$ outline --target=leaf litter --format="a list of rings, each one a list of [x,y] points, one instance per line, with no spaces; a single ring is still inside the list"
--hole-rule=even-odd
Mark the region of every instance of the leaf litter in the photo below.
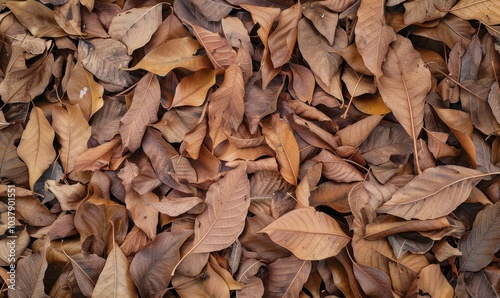
[[[192,0],[158,1],[29,0],[0,3],[0,234],[0,272],[3,294],[12,297],[379,297],[499,297],[500,203],[500,97],[498,83],[500,68],[500,6],[495,0],[303,1]],[[9,249],[9,236],[17,236],[14,257]],[[16,280],[9,280],[9,270],[15,266]],[[11,206],[15,192],[15,214]]]

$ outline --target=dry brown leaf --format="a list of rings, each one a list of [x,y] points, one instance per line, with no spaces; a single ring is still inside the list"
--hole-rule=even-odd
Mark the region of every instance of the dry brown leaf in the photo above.
[[[0,160],[2,160],[0,167],[0,177],[6,177],[18,185],[26,184],[28,181],[27,172],[28,170],[25,163],[22,162],[18,155],[15,144],[21,137],[23,130],[21,125],[15,125],[2,129],[0,136]]]
[[[53,117],[52,126],[58,138],[61,148],[59,158],[66,174],[70,173],[74,170],[77,157],[87,150],[87,143],[91,135],[91,128],[88,123],[79,107],[77,106],[68,105],[64,106],[56,106],[53,108],[52,117]]]
[[[398,35],[395,42],[389,47],[386,60],[383,62],[381,71],[383,75],[376,80],[378,88],[386,105],[391,109],[394,115],[399,121],[413,141],[414,145],[414,152],[417,170],[420,171],[417,159],[417,151],[416,144],[418,136],[423,126],[424,106],[425,98],[431,87],[431,75],[417,51],[413,47],[410,40]]]
[[[384,3],[376,0],[370,0],[366,1],[362,1],[357,13],[358,18],[355,29],[356,39],[355,39],[357,48],[364,61],[367,68],[378,78],[388,74],[382,70],[382,65],[386,59],[386,55],[389,50],[389,45],[396,40],[396,35],[393,29],[386,25],[384,14]]]
[[[392,289],[391,280],[389,276],[381,270],[368,266],[354,262],[353,263],[353,270],[356,277],[359,282],[362,289],[364,293],[370,297],[390,297],[394,296]]]
[[[302,14],[301,4],[298,0],[296,4],[282,11],[279,16],[277,26],[269,37],[268,42],[271,60],[275,68],[280,67],[290,60],[297,38],[297,25]]]
[[[417,1],[408,2],[404,3],[405,10],[404,17],[404,23],[407,25],[418,23],[422,23],[430,21],[444,17],[449,9],[455,4],[456,0],[449,1],[445,0],[415,0]]]
[[[86,34],[81,31],[82,18],[80,8],[80,2],[77,0],[70,0],[65,3],[54,7],[54,18],[57,23],[67,34],[75,36],[82,36]]]
[[[159,82],[157,76],[153,73],[147,73],[138,83],[135,90],[132,104],[126,114],[121,119],[120,133],[124,149],[133,152],[141,146],[141,141],[146,129],[147,125],[157,121],[157,113],[160,103],[161,95]]]
[[[101,81],[121,87],[127,87],[131,85],[133,81],[129,74],[124,70],[132,59],[132,57],[128,55],[126,46],[121,42],[111,39],[103,39],[98,38],[90,40],[80,40],[78,47],[78,56],[84,67],[97,78]]]
[[[236,58],[236,53],[227,40],[216,33],[211,32],[205,28],[194,25],[192,25],[194,35],[195,35],[199,43],[206,49],[207,55],[215,69],[219,69],[224,68],[224,69],[233,64]]]
[[[30,119],[22,135],[21,140],[17,149],[17,153],[27,166],[29,174],[29,184],[31,189],[34,190],[34,184],[43,173],[52,163],[56,157],[56,153],[52,143],[55,137],[55,133],[46,118],[42,110],[38,107],[34,107],[30,115]]]
[[[4,103],[15,103],[28,102],[32,100],[43,92],[49,83],[52,76],[52,69],[54,65],[54,57],[52,53],[50,53],[36,61],[29,69],[21,69],[10,72],[8,72],[0,83],[0,95]]]
[[[139,294],[144,297],[161,293],[163,294],[169,285],[171,277],[171,272],[180,258],[180,247],[191,234],[190,230],[182,233],[161,232],[155,239],[139,251],[135,256],[130,265],[130,272],[139,290]]]
[[[200,106],[204,103],[207,96],[208,91],[215,83],[215,78],[216,72],[211,69],[204,68],[196,71],[196,72],[183,78],[177,86],[175,90],[175,95],[172,103],[171,108],[175,107],[186,106]]]
[[[462,19],[469,20],[473,19],[478,20],[487,25],[496,25],[500,24],[500,3],[493,0],[461,0],[454,6],[448,11]]]
[[[127,46],[128,54],[131,55],[137,49],[142,47],[150,40],[152,35],[160,25],[162,21],[162,4],[158,4],[150,7],[135,8],[119,14],[113,18],[108,30],[109,35],[114,39],[119,40]]]
[[[351,182],[360,181],[364,180],[364,177],[355,167],[336,155],[326,150],[322,150],[319,154],[312,158],[311,160],[322,163],[323,164],[323,168],[322,172],[325,177],[333,181],[340,182]]]
[[[129,263],[123,252],[114,240],[113,242],[113,247],[107,259],[103,269],[92,293],[93,296],[132,297],[136,297],[137,293],[132,276],[129,270]]]
[[[447,215],[467,199],[472,189],[480,180],[489,175],[475,170],[453,165],[447,165],[427,169],[421,175],[416,177],[393,195],[391,199],[382,205],[376,212],[387,213],[401,217],[409,220],[413,218],[420,219],[435,219]]]
[[[204,56],[194,54],[202,47],[196,40],[190,37],[184,37],[167,41],[148,53],[140,62],[128,70],[144,69],[161,76],[164,76],[173,69],[181,67],[194,71],[204,68],[210,68],[210,61]]]
[[[293,185],[297,185],[298,175],[300,160],[299,150],[297,142],[290,127],[287,123],[280,119],[278,114],[273,114],[272,116],[262,121],[261,124],[267,144],[275,151],[277,161],[280,167],[280,172],[286,181]]]
[[[493,254],[499,249],[500,242],[498,240],[499,237],[497,232],[498,226],[500,223],[500,218],[498,215],[500,211],[500,203],[495,203],[495,204],[487,206],[481,211],[478,214],[474,222],[472,229],[460,239],[458,247],[462,254],[460,265],[460,271],[478,271],[487,266],[492,260],[494,256]]]
[[[60,37],[68,35],[57,23],[54,18],[54,12],[39,2],[30,0],[28,1],[11,1],[5,4],[12,12],[23,26],[25,26],[31,33],[34,37]]]
[[[265,284],[265,291],[264,296],[272,298],[277,297],[298,297],[303,286],[307,280],[311,270],[311,262],[299,259],[294,256],[284,258],[280,258],[268,266],[269,275]]]
[[[340,136],[342,145],[347,146],[358,147],[381,121],[384,115],[372,115],[345,127],[337,132],[336,135]]]
[[[324,213],[317,211],[311,207],[306,208],[302,208],[291,211],[282,216],[272,223],[264,228],[260,232],[268,234],[273,241],[291,251],[297,257],[304,260],[320,260],[337,255],[340,251],[351,239],[346,235],[335,220]]]
[[[283,78],[279,76],[270,81],[265,89],[261,79],[257,76],[253,76],[245,87],[245,109],[244,107],[245,114],[249,122],[250,133],[254,135],[257,131],[259,122],[266,116],[270,114],[276,110],[276,105],[278,97],[285,83]]]
[[[91,73],[84,69],[80,63],[77,63],[71,72],[70,78],[67,84],[68,85],[67,92],[69,100],[72,105],[77,105],[77,103],[88,121],[98,110],[102,108],[104,104],[103,97],[104,90],[103,86],[97,83],[94,79]]]
[[[343,32],[337,29],[334,41],[334,45],[330,47],[328,40],[319,34],[310,22],[307,19],[303,18],[298,22],[298,35],[297,40],[299,49],[314,75],[319,86],[328,93],[342,100],[342,96],[340,80],[337,81],[336,75],[342,61],[340,55],[334,53],[335,48],[342,48],[347,46],[347,39],[342,36]],[[340,73],[338,73],[338,79],[340,79]]]

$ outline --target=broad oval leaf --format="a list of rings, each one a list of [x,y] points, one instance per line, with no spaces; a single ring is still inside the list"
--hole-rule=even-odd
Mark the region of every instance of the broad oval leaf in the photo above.
[[[347,245],[350,241],[350,237],[346,235],[335,220],[324,213],[317,211],[311,207],[292,210],[279,218],[275,221],[264,228],[260,232],[268,234],[271,239],[276,243],[286,248],[299,258],[305,260],[319,260],[331,257],[337,255],[343,247]]]
[[[419,292],[427,293],[432,297],[437,297],[448,298],[455,297],[453,287],[449,283],[447,279],[443,274],[439,265],[440,264],[431,264],[421,269],[418,279],[418,288]]]
[[[128,55],[126,46],[121,42],[111,39],[103,39],[98,38],[90,40],[80,40],[78,47],[78,56],[83,66],[97,78],[107,83],[122,87],[127,87],[131,85],[133,81],[129,74],[124,70],[132,59],[132,57]]]
[[[285,180],[291,184],[297,185],[300,160],[299,148],[290,125],[281,120],[278,114],[273,114],[272,116],[262,121],[261,122],[262,129],[267,143],[276,153],[276,158],[280,168],[280,172]]]
[[[184,37],[167,41],[150,52],[136,65],[129,70],[144,69],[161,76],[165,76],[169,72],[174,69],[180,67],[193,71],[204,68],[210,68],[211,65],[208,59],[204,56],[195,55],[198,50],[202,47],[196,40],[190,37]]]
[[[130,265],[130,272],[142,297],[148,297],[163,292],[168,286],[170,282],[172,270],[180,258],[180,247],[192,233],[188,232],[178,233],[164,232],[157,235],[155,239],[139,251],[135,256]]]
[[[174,97],[171,108],[173,107],[186,106],[201,106],[205,101],[207,94],[208,90],[215,84],[215,79],[216,71],[211,69],[205,68],[197,71],[192,74],[187,76],[183,78],[176,88]]]
[[[483,178],[490,174],[485,174],[479,171],[454,165],[445,165],[427,169],[423,171],[422,175],[418,176],[394,193],[391,199],[378,208],[377,212],[390,214],[404,218],[408,220],[414,218],[423,220],[428,219],[433,219],[448,215],[467,199],[474,186]]]
[[[325,177],[333,181],[340,182],[347,182],[360,181],[364,180],[364,176],[353,166],[334,154],[326,150],[322,150],[319,154],[312,158],[313,161],[319,162],[323,164],[322,172]]]
[[[157,76],[152,73],[147,73],[138,83],[133,98],[131,107],[121,119],[120,133],[124,147],[124,149],[133,152],[141,146],[141,141],[148,125],[151,124],[157,120],[157,114],[161,99],[160,86]]]
[[[17,149],[18,155],[27,164],[29,175],[29,185],[32,190],[35,183],[56,158],[56,153],[52,144],[55,136],[55,132],[50,125],[41,109],[37,107],[34,107],[30,115],[30,119],[22,135],[20,143]]]
[[[109,28],[108,33],[113,38],[122,41],[127,47],[129,56],[133,53],[133,51],[145,45],[151,38],[154,32],[155,32],[162,22],[162,4],[158,4],[151,7],[135,8],[119,14],[114,17]]]
[[[493,0],[460,0],[449,12],[463,19],[468,20],[478,20],[483,23],[487,25],[496,25],[500,24],[500,2]]]
[[[57,23],[54,18],[54,12],[43,4],[37,1],[9,1],[5,4],[16,17],[22,25],[26,27],[35,37],[58,37],[67,36],[67,34]]]
[[[486,206],[483,210],[479,212],[475,220],[471,231],[470,231],[460,239],[458,246],[459,249],[462,253],[460,271],[478,271],[487,266],[493,259],[495,254],[500,248],[500,235],[498,232],[500,228],[500,203],[494,203],[496,204]]]

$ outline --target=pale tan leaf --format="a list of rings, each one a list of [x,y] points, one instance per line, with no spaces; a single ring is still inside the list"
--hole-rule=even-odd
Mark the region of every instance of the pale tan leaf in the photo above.
[[[289,125],[279,118],[279,114],[273,114],[272,116],[262,121],[261,124],[266,141],[271,148],[275,151],[277,161],[280,167],[280,172],[286,181],[293,185],[297,185],[298,174],[300,161],[300,156],[297,142]]]
[[[447,14],[444,18],[441,19],[436,27],[428,28],[423,27],[421,28],[416,28],[411,32],[417,35],[426,37],[437,41],[441,41],[445,43],[449,48],[453,48],[457,43],[461,43],[467,45],[470,41],[476,31],[469,22],[461,18],[459,18],[451,14]]]
[[[285,64],[290,58],[296,42],[297,36],[297,25],[302,14],[301,4],[298,0],[296,4],[282,11],[279,16],[278,20],[278,24],[276,28],[269,37],[269,46],[270,56],[274,67],[277,68]]]
[[[381,69],[389,49],[389,45],[396,40],[396,35],[393,29],[386,24],[384,14],[384,1],[372,0],[362,1],[357,13],[358,18],[355,29],[355,41],[359,52],[363,59],[367,68],[378,78],[382,77],[386,73]]]
[[[364,239],[371,240],[377,240],[395,234],[407,232],[421,232],[430,231],[448,228],[451,224],[446,217],[442,217],[428,220],[398,220],[397,218],[390,216],[385,217],[378,217],[375,222],[369,223],[366,227]]]
[[[211,69],[205,68],[196,71],[196,72],[183,78],[177,86],[171,107],[190,106],[201,106],[205,101],[207,94],[208,90],[215,84],[215,79],[216,71]]]
[[[198,205],[204,202],[200,197],[185,197],[171,198],[165,197],[161,201],[152,204],[154,208],[158,210],[161,213],[163,213],[173,217],[178,216],[188,211]]]
[[[127,54],[127,47],[122,43],[112,39],[103,39],[98,38],[90,40],[80,40],[78,47],[78,56],[84,67],[97,78],[106,83],[122,87],[127,87],[131,85],[133,81],[129,74],[123,69],[127,67],[132,58],[131,56]]]
[[[30,188],[33,190],[34,184],[43,173],[52,163],[56,157],[56,153],[52,144],[55,136],[54,131],[47,120],[42,110],[38,107],[34,107],[30,115],[30,119],[27,124],[26,128],[23,133],[17,151],[18,155],[26,164],[28,168]]]
[[[468,20],[478,20],[487,25],[496,25],[500,24],[500,2],[493,0],[460,0],[449,12],[463,19]]]
[[[453,288],[443,274],[439,265],[440,264],[432,264],[425,267],[420,271],[418,279],[418,288],[420,292],[427,293],[432,297],[436,297],[449,298],[455,297]]]
[[[162,4],[158,4],[150,7],[135,8],[119,14],[113,18],[108,30],[109,35],[114,39],[122,41],[127,47],[129,55],[132,55],[133,51],[145,45],[151,38],[153,34],[160,25],[162,21]]]
[[[159,199],[157,195],[152,192],[148,192],[143,194],[140,194],[134,190],[128,190],[125,196],[125,203],[135,224],[142,230],[143,230],[150,239],[155,239],[156,235],[157,228],[158,222],[158,212],[153,206],[153,204],[158,203]]]
[[[74,105],[78,104],[80,107],[86,119],[88,120],[104,105],[103,96],[104,90],[103,86],[94,81],[92,74],[83,68],[82,64],[77,63],[71,72],[67,85],[67,92],[70,103]]]
[[[324,213],[317,211],[311,207],[307,207],[294,210],[287,213],[260,231],[262,233],[268,234],[271,239],[278,244],[290,250],[297,257],[304,260],[320,260],[337,255],[344,246],[350,241],[350,237],[345,234],[335,220]]]
[[[113,247],[107,258],[105,265],[98,279],[92,294],[93,296],[106,297],[137,297],[137,291],[131,274],[129,270],[129,263],[123,252],[114,240],[113,243]]]
[[[422,23],[444,17],[449,9],[455,4],[456,0],[449,1],[445,0],[415,0],[417,1],[405,2],[404,5],[405,9],[404,18],[404,23],[407,25],[418,23]]]
[[[76,210],[82,200],[86,197],[87,193],[87,188],[80,183],[75,184],[71,185],[67,184],[61,184],[54,180],[47,180],[46,182],[48,191],[51,191],[59,202],[62,210]]]
[[[54,18],[57,23],[64,31],[70,35],[77,36],[82,36],[87,35],[81,31],[82,23],[82,17],[80,8],[80,4],[78,0],[70,0],[61,5],[54,6]]]
[[[339,212],[344,213],[351,212],[348,200],[349,193],[356,183],[338,183],[331,181],[327,181],[318,185],[316,190],[312,191],[309,201],[311,206],[318,206],[323,205],[328,206]]]
[[[59,159],[60,159],[66,175],[74,170],[76,158],[82,154],[87,148],[87,143],[91,135],[91,128],[78,106],[65,105],[65,107],[59,106],[54,106],[52,116],[53,117],[52,126],[58,138],[61,148]]]
[[[157,120],[157,114],[161,98],[159,82],[157,76],[153,73],[148,73],[137,84],[133,99],[132,104],[126,114],[121,119],[120,133],[124,149],[133,152],[141,146],[141,141],[146,129],[147,125],[151,124]]]
[[[448,215],[459,205],[466,200],[475,185],[482,179],[488,175],[475,170],[454,165],[446,165],[427,169],[420,175],[416,177],[403,187],[393,194],[392,198],[379,208],[377,212],[395,215],[409,220],[413,218],[420,219],[432,219]]]
[[[375,85],[372,77],[369,77],[357,72],[351,67],[345,67],[342,74],[341,78],[345,85],[351,97],[356,97],[360,96],[364,94],[373,94],[377,91],[377,87]]]
[[[189,2],[191,2],[195,8],[197,12],[199,12],[207,21],[214,22],[218,22],[229,14],[233,7],[229,5],[225,2],[214,0],[193,0]]]
[[[372,131],[380,122],[385,115],[372,115],[347,126],[340,130],[336,132],[336,135],[340,136],[342,145],[347,146],[358,147],[366,138]]]
[[[313,23],[315,27],[328,41],[330,45],[333,45],[334,38],[337,25],[339,19],[338,14],[333,12],[322,5],[314,5],[319,2],[306,2],[303,6],[303,15],[307,18]]]
[[[204,68],[210,68],[211,66],[210,61],[205,56],[195,55],[198,50],[202,47],[196,40],[190,37],[185,37],[181,38],[173,39],[164,43],[148,53],[141,61],[129,70],[144,69],[161,76],[165,76],[169,72],[174,69],[180,67],[193,71]]]
[[[29,0],[31,1],[10,1],[5,4],[16,17],[22,25],[28,29],[34,37],[60,37],[68,35],[62,28],[60,28],[54,18],[54,12],[43,4],[37,1]]]

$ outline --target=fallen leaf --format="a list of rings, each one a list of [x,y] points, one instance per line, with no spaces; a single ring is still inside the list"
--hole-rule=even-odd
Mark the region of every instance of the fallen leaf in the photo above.
[[[162,232],[157,235],[154,240],[144,247],[135,256],[130,265],[130,272],[141,296],[147,297],[153,295],[165,292],[170,282],[171,276],[171,272],[176,264],[180,259],[180,247],[191,234],[191,232],[176,233],[166,232]]]
[[[462,19],[469,20],[473,19],[478,20],[487,25],[496,25],[500,24],[500,7],[499,3],[492,0],[461,0],[454,6],[448,11]]]
[[[302,208],[291,211],[282,216],[259,232],[268,234],[273,241],[291,251],[297,257],[304,260],[318,260],[337,255],[344,246],[348,243],[350,239],[342,230],[336,221],[324,213],[316,211],[313,207]]]
[[[161,95],[159,82],[157,77],[154,73],[150,73],[143,77],[137,84],[133,99],[132,104],[126,114],[120,119],[120,133],[124,149],[133,152],[141,146],[141,141],[146,129],[147,125],[157,121],[157,113],[160,103]]]
[[[30,31],[33,36],[38,37],[60,37],[68,35],[57,23],[54,18],[54,12],[39,2],[30,0],[28,1],[12,1],[9,3],[5,3],[5,6],[9,8],[19,21],[24,26]]]
[[[460,271],[471,271],[475,272],[484,268],[493,260],[494,254],[499,248],[498,234],[495,232],[499,223],[500,203],[496,203],[488,206],[478,213],[471,230],[460,239],[458,247],[462,254],[460,265]]]
[[[296,4],[282,11],[278,18],[278,24],[276,28],[269,37],[269,46],[270,56],[274,67],[277,68],[285,64],[290,58],[296,42],[297,36],[297,25],[302,14],[301,3],[297,2]]]
[[[98,79],[104,82],[121,87],[127,87],[131,85],[133,81],[129,74],[124,70],[132,59],[132,57],[128,55],[126,46],[121,42],[111,39],[103,39],[98,38],[90,40],[80,40],[78,46],[78,54],[83,66]]]
[[[216,71],[209,69],[205,68],[196,71],[196,72],[183,78],[177,86],[175,91],[175,95],[172,103],[171,108],[175,107],[186,106],[200,106],[204,103],[207,96],[208,91],[215,83],[215,77]]]
[[[279,118],[278,114],[274,114],[270,117],[260,123],[263,129],[263,133],[269,146],[275,151],[278,164],[280,168],[280,172],[285,180],[291,184],[297,185],[299,166],[300,160],[298,144],[293,135],[293,133],[289,125]]]
[[[132,55],[135,50],[144,46],[150,40],[152,35],[160,25],[162,21],[162,4],[158,4],[150,7],[135,8],[119,14],[114,17],[109,27],[108,32],[111,37],[124,43],[127,47],[128,55]]]
[[[428,169],[393,194],[392,198],[379,208],[377,212],[395,215],[409,220],[413,218],[420,219],[432,219],[447,215],[467,199],[473,187],[481,180],[490,174],[484,173],[471,169],[453,165],[446,165]]]
[[[118,245],[113,240],[113,247],[107,259],[103,269],[92,293],[93,296],[105,296],[136,297],[137,293],[129,268],[129,263],[126,257]]]
[[[29,184],[31,189],[34,190],[34,184],[43,173],[52,163],[56,157],[56,153],[52,143],[56,134],[45,117],[42,110],[35,106],[30,114],[30,119],[22,135],[17,151],[18,155],[27,164],[29,175]],[[35,154],[32,153],[34,149]]]
[[[233,64],[236,58],[236,53],[226,39],[222,37],[217,33],[211,32],[202,27],[192,25],[193,31],[194,34],[200,43],[205,49],[208,57],[212,63],[216,70],[222,68],[224,69]]]

